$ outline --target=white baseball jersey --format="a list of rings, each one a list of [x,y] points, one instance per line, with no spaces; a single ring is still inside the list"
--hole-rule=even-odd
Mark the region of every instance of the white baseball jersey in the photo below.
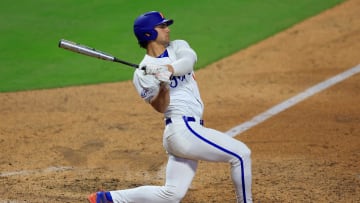
[[[202,102],[197,84],[195,80],[194,66],[197,59],[196,53],[191,48],[185,40],[173,40],[166,49],[165,56],[157,58],[147,55],[146,54],[140,64],[141,67],[147,64],[164,65],[169,64],[173,65],[175,72],[170,85],[170,103],[166,112],[165,113],[165,117],[176,117],[185,115],[198,118],[202,118],[203,112],[203,102]],[[145,75],[143,70],[137,69],[134,74],[133,82],[139,94],[145,101],[149,102],[152,97],[158,93],[158,88],[154,88],[159,85],[159,84],[156,78],[152,75]],[[186,56],[186,60],[178,60],[184,57]]]

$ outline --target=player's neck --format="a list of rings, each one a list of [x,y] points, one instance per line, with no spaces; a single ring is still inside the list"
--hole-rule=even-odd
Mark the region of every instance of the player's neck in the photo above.
[[[160,55],[165,51],[166,47],[166,46],[163,45],[155,42],[155,41],[151,42],[150,42],[147,47],[147,55],[154,57],[158,57]]]

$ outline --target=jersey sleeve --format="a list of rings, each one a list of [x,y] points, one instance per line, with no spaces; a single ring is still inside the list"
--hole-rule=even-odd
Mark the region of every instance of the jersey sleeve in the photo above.
[[[158,94],[159,90],[159,86],[160,84],[159,80],[156,79],[154,75],[145,75],[142,70],[137,70],[134,72],[133,83],[137,91],[141,98],[145,100],[146,102],[150,103],[151,99]]]
[[[192,49],[186,41],[182,40],[177,40],[173,41],[174,50],[176,55],[176,60],[172,63],[170,64],[173,66],[174,70],[174,76],[179,76],[184,75],[193,71],[197,58],[196,52]]]

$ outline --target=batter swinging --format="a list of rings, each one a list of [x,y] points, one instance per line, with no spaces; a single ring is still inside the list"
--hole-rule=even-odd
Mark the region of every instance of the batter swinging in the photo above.
[[[165,128],[163,136],[163,145],[168,153],[168,161],[166,169],[166,182],[164,186],[145,186],[129,189],[113,191],[103,191],[91,194],[88,199],[92,203],[103,203],[107,202],[128,203],[171,203],[180,202],[188,190],[195,174],[199,160],[215,162],[228,162],[231,166],[231,176],[235,187],[237,202],[252,202],[251,183],[251,151],[245,144],[219,131],[204,127],[202,118],[204,107],[194,75],[194,66],[197,60],[197,55],[185,40],[170,41],[169,35],[170,31],[169,26],[173,24],[173,20],[167,19],[159,12],[153,11],[141,15],[134,21],[134,32],[141,47],[146,49],[146,54],[140,64],[141,69],[137,69],[134,73],[133,82],[138,94],[157,111],[165,115]]]

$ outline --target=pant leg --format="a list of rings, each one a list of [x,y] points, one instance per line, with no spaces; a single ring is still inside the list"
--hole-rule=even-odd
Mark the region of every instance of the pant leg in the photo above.
[[[218,161],[230,163],[231,169],[231,174],[232,180],[234,184],[237,198],[237,202],[245,203],[252,203],[252,180],[251,157],[251,150],[242,142],[234,138],[230,137],[223,133],[212,129],[206,128],[199,128],[197,132],[196,131],[192,132],[199,135],[197,136],[202,136],[203,141],[215,149],[215,151],[210,149],[208,152],[211,156],[201,157],[205,160],[218,162]],[[214,151],[214,153],[210,152]]]
[[[197,167],[197,161],[181,158],[169,155],[166,171],[166,182],[164,186],[143,186],[131,189],[112,191],[110,191],[112,198],[115,203],[176,203],[181,201],[191,184],[193,178],[195,174]]]
[[[244,143],[221,132],[216,130],[204,127],[195,122],[189,122],[185,121],[181,124],[179,123],[175,123],[168,128],[169,136],[166,137],[166,147],[168,151],[178,156],[190,159],[201,160],[216,162],[228,162],[231,166],[231,174],[233,182],[235,186],[237,198],[238,202],[245,202],[249,203],[252,202],[252,198],[251,187],[252,183],[251,164],[251,151]],[[175,132],[181,132],[179,133],[173,133]]]

